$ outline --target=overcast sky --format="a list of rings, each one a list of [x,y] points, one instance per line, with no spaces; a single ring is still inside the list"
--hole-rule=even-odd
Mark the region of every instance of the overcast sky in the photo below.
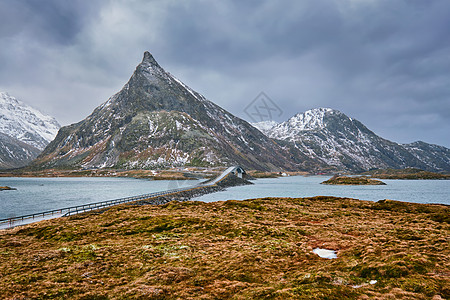
[[[262,91],[284,112],[275,121],[284,121],[299,112],[318,107],[335,108],[360,121],[380,136],[403,144],[419,140],[450,147],[450,0],[347,0],[207,1],[91,0],[0,0],[0,89],[53,116],[64,126],[82,120],[126,83],[146,50],[150,51],[161,66],[207,98],[236,115],[250,121],[243,109]]]

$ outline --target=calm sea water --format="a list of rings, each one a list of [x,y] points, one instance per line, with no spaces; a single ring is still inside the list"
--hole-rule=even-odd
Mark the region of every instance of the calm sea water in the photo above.
[[[161,191],[196,184],[200,181],[195,180],[181,181],[152,181],[143,179],[123,178],[11,178],[0,178],[0,186],[9,186],[18,189],[14,191],[0,191],[0,219],[46,211],[50,210],[115,199]]]
[[[197,184],[200,181],[154,181],[125,178],[0,178],[0,186],[10,186],[18,189],[14,191],[0,191],[0,219],[95,202],[132,196]],[[305,197],[323,195],[346,197],[375,201],[383,199],[389,199],[420,203],[441,203],[450,205],[450,180],[382,180],[388,184],[384,186],[335,186],[323,185],[319,183],[329,178],[325,176],[296,176],[273,179],[257,179],[254,185],[229,188],[225,191],[206,195],[193,199],[208,202],[233,199],[239,200],[262,197]]]
[[[206,195],[194,199],[207,202],[222,200],[240,200],[252,198],[269,197],[308,197],[321,195],[326,196],[349,197],[364,200],[378,201],[384,199],[390,199],[408,202],[423,203],[433,203],[450,204],[450,180],[381,180],[388,185],[372,186],[351,186],[321,185],[320,183],[328,179],[329,176],[294,176],[290,177],[271,179],[261,179],[254,181],[255,185],[236,187],[230,188],[225,191]]]

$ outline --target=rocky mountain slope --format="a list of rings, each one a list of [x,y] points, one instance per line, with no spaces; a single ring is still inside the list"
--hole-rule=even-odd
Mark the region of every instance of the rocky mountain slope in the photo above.
[[[6,93],[0,92],[0,169],[22,167],[32,161],[50,142],[56,135],[60,127],[58,123],[54,118],[44,114],[20,101]]]
[[[0,169],[7,169],[23,167],[29,163],[42,151],[34,147],[2,133],[0,133]]]
[[[298,165],[290,157],[289,150],[278,145],[244,120],[239,119],[194,91],[160,67],[149,52],[145,52],[143,59],[126,85],[84,120],[76,124],[61,128],[56,138],[33,163],[32,168],[100,168],[104,167],[127,168],[147,168],[190,165],[197,166],[210,166],[239,164],[248,169],[276,170],[285,169],[289,170],[306,168],[305,164],[312,164],[298,158]]]
[[[43,150],[55,137],[60,127],[59,123],[52,117],[44,114],[20,101],[6,93],[0,92],[0,132],[10,136],[36,148]]]
[[[402,145],[379,137],[360,122],[347,116],[339,111],[327,108],[319,108],[297,114],[287,121],[279,124],[272,124],[271,128],[262,128],[266,135],[270,138],[290,144],[301,153],[305,154],[311,159],[320,161],[339,170],[356,171],[362,171],[377,168],[399,168],[414,167],[432,171],[450,171],[450,150],[444,147],[418,142],[407,145]],[[259,128],[262,124],[253,124]]]
[[[420,141],[408,144],[401,144],[406,149],[418,160],[422,162],[428,166],[428,170],[435,171],[446,170],[444,171],[450,172],[450,149],[442,146],[427,143]]]

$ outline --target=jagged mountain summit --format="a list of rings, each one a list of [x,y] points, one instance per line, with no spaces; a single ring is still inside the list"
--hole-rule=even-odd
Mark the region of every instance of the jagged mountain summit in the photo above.
[[[284,122],[274,126],[270,130],[266,131],[266,135],[273,139],[290,143],[298,151],[307,155],[310,159],[322,161],[330,166],[335,166],[338,170],[361,171],[377,168],[399,168],[414,167],[434,171],[450,171],[450,149],[440,146],[432,145],[421,142],[407,145],[403,145],[381,138],[357,120],[350,118],[339,111],[328,108],[317,108],[296,115]]]
[[[143,60],[137,67],[130,79],[120,91],[103,104],[95,109],[93,113],[81,122],[62,128],[55,139],[34,162],[32,166],[38,168],[101,168],[105,167],[124,168],[150,168],[174,166],[220,166],[238,164],[246,168],[268,170],[297,169],[303,166],[290,160],[288,151],[279,146],[247,122],[234,116],[190,88],[162,68],[149,52],[145,52]]]
[[[31,107],[7,93],[0,92],[0,132],[36,148],[42,150],[54,139],[60,127],[59,123],[53,117],[46,115]]]

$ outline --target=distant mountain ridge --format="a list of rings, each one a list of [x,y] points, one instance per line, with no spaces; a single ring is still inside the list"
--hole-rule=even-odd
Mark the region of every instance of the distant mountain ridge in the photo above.
[[[350,118],[339,111],[328,108],[317,108],[296,115],[286,121],[264,129],[265,134],[272,139],[287,142],[300,152],[306,154],[310,159],[322,161],[331,167],[335,165],[336,169],[356,172],[369,170],[375,168],[404,168],[411,167],[434,171],[450,171],[450,149],[440,146],[419,142],[403,145],[381,138],[357,120]],[[253,126],[260,127],[258,123]]]
[[[95,109],[93,113],[81,122],[61,128],[56,138],[33,163],[33,168],[99,168],[107,167],[124,168],[152,168],[176,166],[220,166],[238,164],[250,169],[275,170],[303,168],[301,164],[297,164],[290,160],[288,151],[271,140],[247,122],[234,116],[190,88],[160,67],[150,52],[145,52],[143,60],[137,67],[130,79],[120,91],[103,104]]]
[[[54,118],[44,114],[9,95],[8,93],[0,92],[0,169],[17,168],[25,166],[38,156],[38,155],[50,142],[56,135],[59,129],[60,125]]]
[[[56,120],[56,119],[41,112],[29,106],[7,93],[0,92],[0,132],[10,136],[34,147],[42,150],[53,140],[61,126]]]
[[[418,141],[408,144],[401,144],[406,149],[418,160],[429,166],[428,170],[435,171],[445,171],[450,172],[449,163],[450,165],[450,149],[443,146],[433,144],[429,144],[422,141]]]
[[[23,167],[30,163],[33,159],[37,157],[41,150],[34,147],[16,139],[7,135],[0,133],[0,169],[9,169]]]

